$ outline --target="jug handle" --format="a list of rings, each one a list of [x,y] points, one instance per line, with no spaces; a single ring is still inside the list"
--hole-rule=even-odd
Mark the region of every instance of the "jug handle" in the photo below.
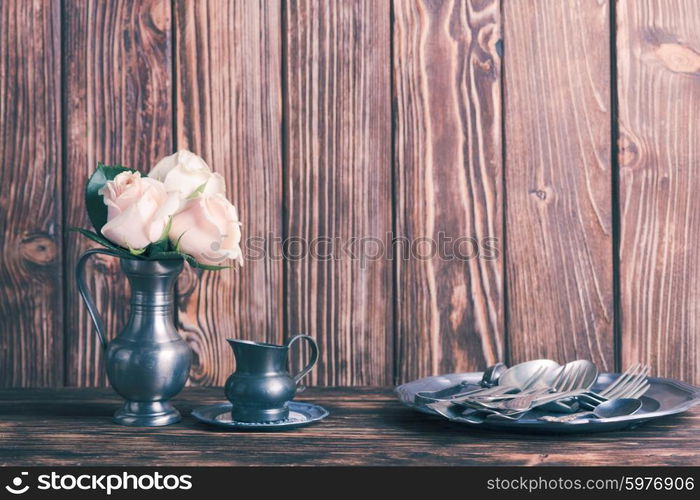
[[[311,349],[311,358],[308,364],[297,374],[293,376],[294,381],[298,383],[302,378],[308,374],[316,363],[318,359],[318,347],[314,339],[307,335],[297,335],[292,338],[285,343],[286,348],[290,348],[293,343],[298,340],[303,339],[307,341]]]
[[[103,349],[107,348],[107,338],[102,318],[97,310],[94,300],[90,294],[85,281],[85,265],[90,256],[97,254],[102,254],[119,257],[119,254],[110,250],[97,248],[86,251],[79,259],[76,268],[76,279],[79,293],[85,303],[95,328]]]

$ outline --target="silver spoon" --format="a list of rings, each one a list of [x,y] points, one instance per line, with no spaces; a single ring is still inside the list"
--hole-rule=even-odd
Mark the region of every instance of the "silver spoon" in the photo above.
[[[480,385],[483,387],[488,388],[497,385],[500,378],[508,369],[506,365],[500,362],[490,366],[484,371]]]
[[[577,360],[560,367],[555,364],[557,368],[544,375],[528,387],[516,394],[499,395],[492,397],[480,398],[479,402],[485,406],[494,409],[504,409],[526,411],[532,402],[550,393],[569,392],[573,390],[590,388],[597,378],[597,367],[589,361],[583,360]],[[567,406],[562,408],[570,412],[570,408]],[[507,377],[508,372],[500,378]],[[540,363],[547,360],[538,360]]]
[[[596,407],[593,411],[580,412],[563,416],[556,417],[547,415],[538,419],[549,422],[568,422],[583,418],[591,417],[604,418],[611,418],[624,416],[634,414],[642,408],[642,401],[638,399],[624,398],[619,399],[612,399],[602,403]]]
[[[467,399],[497,396],[514,392],[519,392],[535,388],[548,387],[554,378],[552,374],[556,372],[560,365],[554,361],[546,359],[539,359],[518,364],[503,371],[498,378],[496,386],[479,390],[466,392],[455,396],[452,401],[457,402],[461,399]]]
[[[524,383],[536,372],[543,368],[547,368],[547,376],[541,380],[542,385],[546,385],[551,383],[556,375],[557,369],[561,366],[553,360],[545,359],[538,359],[521,363],[508,369],[501,374],[498,380],[498,386],[505,386],[522,387]]]
[[[577,360],[568,363],[555,371],[553,380],[546,384],[542,383],[535,385],[528,390],[504,399],[511,399],[497,404],[494,408],[522,411],[527,411],[536,400],[542,398],[551,400],[550,407],[555,410],[564,410],[570,413],[571,408],[558,398],[549,398],[550,393],[561,393],[579,390],[588,390],[597,379],[598,372],[596,367],[592,362],[585,360]]]
[[[581,412],[558,417],[548,415],[540,417],[539,420],[550,422],[566,423],[581,418],[591,417],[604,418],[610,418],[630,415],[636,413],[642,406],[642,402],[637,399],[619,399],[615,400],[610,400],[600,405],[593,411]],[[452,420],[465,421],[476,424],[483,423],[486,419],[503,420],[509,421],[518,420],[528,412],[519,412],[508,415],[492,410],[468,410],[463,412],[455,409],[449,409],[441,408],[438,412]]]
[[[483,373],[482,378],[478,386],[465,380],[451,386],[435,391],[421,391],[417,393],[414,399],[414,404],[423,405],[446,399],[468,392],[477,390],[479,388],[491,388],[495,386],[500,375],[507,370],[507,366],[499,362],[489,366]]]
[[[534,360],[507,368],[500,363],[489,367],[482,378],[479,388],[465,382],[437,391],[422,391],[417,393],[414,399],[414,403],[420,405],[427,405],[439,401],[457,401],[462,398],[473,396],[488,396],[507,393],[531,388],[530,382],[542,383],[538,374],[544,374],[551,378],[549,374],[559,368],[559,364],[551,360]]]
[[[518,386],[502,385],[500,384],[490,388],[468,391],[450,398],[449,401],[455,404],[465,403],[469,401],[476,403],[484,399],[488,400],[492,398],[500,399],[503,396],[512,393],[528,392],[535,387],[540,387],[542,383],[542,379],[552,370],[546,366],[541,366],[528,375],[530,376]]]

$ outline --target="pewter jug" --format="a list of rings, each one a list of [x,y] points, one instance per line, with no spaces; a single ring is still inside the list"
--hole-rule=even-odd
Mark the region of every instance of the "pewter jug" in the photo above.
[[[287,419],[289,414],[288,403],[296,393],[298,382],[311,371],[318,358],[318,347],[314,340],[306,335],[297,335],[289,340],[283,345],[279,345],[241,340],[227,339],[233,350],[236,362],[236,371],[226,380],[225,393],[232,406],[232,420],[240,422],[273,422]],[[287,366],[289,348],[296,340],[307,340],[311,349],[310,361],[299,373],[293,376],[288,373]]]
[[[120,256],[108,250],[92,249],[84,253],[78,262],[76,273],[79,291],[86,305],[105,353],[106,372],[111,385],[126,401],[123,407],[114,414],[114,421],[119,424],[135,426],[160,426],[178,422],[181,418],[180,413],[168,401],[181,391],[187,381],[192,357],[191,349],[179,335],[173,321],[174,284],[183,267],[183,261],[179,259],[167,260],[143,260],[120,258],[121,268],[129,280],[131,287],[130,316],[127,324],[115,338],[108,343],[103,322],[89,293],[85,281],[85,265],[89,257],[96,254]]]

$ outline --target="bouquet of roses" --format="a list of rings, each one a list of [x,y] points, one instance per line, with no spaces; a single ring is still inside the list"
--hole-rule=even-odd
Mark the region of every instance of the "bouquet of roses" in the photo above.
[[[221,264],[230,259],[242,265],[243,261],[240,245],[241,227],[236,208],[225,197],[225,183],[222,176],[212,171],[202,158],[189,151],[183,150],[160,160],[146,176],[133,169],[118,165],[99,165],[88,181],[85,194],[88,216],[96,232],[75,228],[78,232],[124,257],[140,259],[186,259],[193,267],[214,270],[230,267]]]

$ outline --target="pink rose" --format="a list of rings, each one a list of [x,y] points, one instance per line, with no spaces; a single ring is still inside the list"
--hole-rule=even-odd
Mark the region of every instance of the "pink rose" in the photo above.
[[[224,178],[219,174],[213,172],[200,156],[186,150],[180,150],[175,154],[165,157],[158,162],[149,173],[149,177],[163,182],[168,192],[178,191],[183,199],[190,196],[198,189],[202,189],[202,195],[211,195],[225,192],[225,185]]]
[[[221,194],[216,194],[211,196],[201,196],[187,201],[182,210],[174,215],[169,235],[171,242],[179,245],[180,250],[192,256],[200,263],[215,265],[225,265],[225,260],[230,259],[236,260],[239,264],[243,265],[243,258],[240,246],[241,232],[236,208]]]
[[[181,202],[178,193],[167,194],[164,184],[154,179],[141,177],[139,172],[123,172],[115,177],[113,181],[108,181],[100,191],[108,208],[108,215],[107,222],[101,229],[102,234],[115,244],[132,249],[141,249],[153,242],[157,241],[162,237],[170,217],[179,209]]]

